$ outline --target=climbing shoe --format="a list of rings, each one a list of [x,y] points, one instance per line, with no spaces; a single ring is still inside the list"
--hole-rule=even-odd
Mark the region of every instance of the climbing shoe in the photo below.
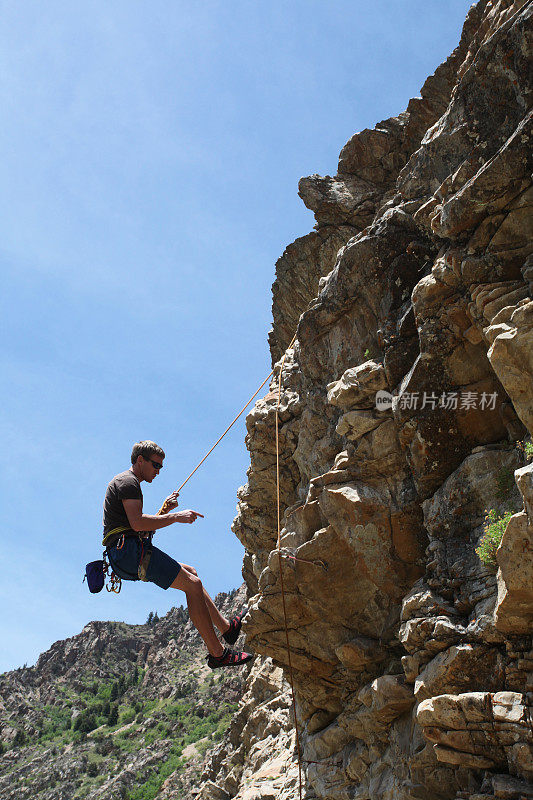
[[[212,669],[227,667],[233,667],[240,666],[252,660],[253,656],[252,654],[245,652],[240,652],[234,651],[229,648],[225,648],[223,653],[219,658],[211,655],[207,656],[207,664]]]
[[[241,631],[242,621],[247,612],[246,608],[242,613],[238,615],[231,620],[229,629],[223,635],[224,640],[231,645],[235,644],[239,636]]]

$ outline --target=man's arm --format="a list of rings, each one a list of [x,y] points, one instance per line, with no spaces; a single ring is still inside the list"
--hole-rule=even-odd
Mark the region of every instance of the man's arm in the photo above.
[[[124,499],[122,501],[130,525],[132,529],[139,532],[146,531],[153,531],[170,525],[176,522],[191,523],[195,521],[197,517],[202,515],[190,510],[159,515],[149,515],[142,513],[142,499]]]

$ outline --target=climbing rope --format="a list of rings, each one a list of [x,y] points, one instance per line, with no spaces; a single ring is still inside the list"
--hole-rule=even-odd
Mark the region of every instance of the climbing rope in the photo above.
[[[299,780],[299,798],[302,800],[302,762],[300,752],[300,741],[295,699],[291,649],[288,630],[288,625],[285,594],[283,578],[282,560],[284,556],[296,561],[317,566],[327,571],[328,565],[319,559],[313,561],[282,553],[280,544],[281,536],[280,480],[279,461],[279,412],[281,400],[281,385],[283,369],[288,352],[296,341],[296,333],[284,353],[280,366],[275,421],[276,445],[276,485],[277,507],[277,547],[285,631],[289,668],[289,680],[291,691],[295,730]],[[250,398],[226,429],[202,459],[177,489],[178,494],[232,427],[273,374],[276,369],[273,369]],[[165,514],[169,509],[166,500],[157,514]]]
[[[178,496],[182,489],[224,437],[257,395],[259,392],[274,373],[274,368],[261,384],[254,394],[250,398],[223,433],[197,465],[182,483],[177,490]],[[159,515],[167,513],[168,508],[166,500],[160,509],[157,513]]]
[[[289,637],[286,604],[283,576],[281,545],[281,524],[280,491],[279,448],[279,412],[281,400],[281,385],[283,368],[287,354],[296,339],[296,334],[284,354],[280,367],[278,383],[278,393],[275,420],[276,446],[276,484],[277,506],[277,547],[281,589],[285,632],[288,658],[289,672],[289,679],[291,690],[294,719],[298,765],[299,787],[299,798],[302,800],[302,767],[300,751],[299,730],[296,709],[291,651]]]

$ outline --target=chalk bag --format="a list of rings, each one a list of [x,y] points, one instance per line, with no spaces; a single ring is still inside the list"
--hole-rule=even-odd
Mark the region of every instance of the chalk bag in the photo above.
[[[104,567],[104,563],[102,559],[88,563],[86,566],[84,580],[87,579],[88,587],[91,593],[98,593],[103,589],[105,580]]]

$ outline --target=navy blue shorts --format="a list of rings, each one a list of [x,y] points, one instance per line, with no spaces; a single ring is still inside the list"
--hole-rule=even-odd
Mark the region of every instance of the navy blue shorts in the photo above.
[[[114,545],[108,547],[107,552],[112,569],[119,577],[125,580],[138,580],[138,569],[142,551],[142,547],[139,537],[133,536],[125,536],[123,548],[119,549]],[[152,552],[146,576],[147,581],[152,582],[165,590],[169,588],[177,576],[181,568],[180,564],[167,554],[156,547],[152,545]]]

